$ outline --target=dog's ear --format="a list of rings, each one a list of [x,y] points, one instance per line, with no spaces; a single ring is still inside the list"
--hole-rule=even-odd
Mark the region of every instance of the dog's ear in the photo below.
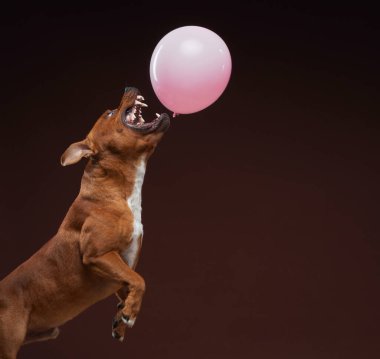
[[[93,151],[90,147],[87,139],[85,139],[85,140],[71,144],[66,150],[61,157],[61,166],[65,166],[77,163],[78,162],[84,157],[88,157],[94,154],[94,149]]]

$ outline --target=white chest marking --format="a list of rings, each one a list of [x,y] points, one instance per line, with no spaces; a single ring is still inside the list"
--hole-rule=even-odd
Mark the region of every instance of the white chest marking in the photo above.
[[[131,237],[131,242],[127,250],[123,253],[123,257],[131,268],[134,268],[136,258],[140,247],[141,241],[139,240],[143,234],[143,226],[141,220],[141,214],[142,210],[141,203],[141,195],[143,182],[146,168],[146,162],[143,158],[136,168],[136,172],[134,186],[131,194],[127,199],[127,203],[132,213],[133,219],[133,231]]]

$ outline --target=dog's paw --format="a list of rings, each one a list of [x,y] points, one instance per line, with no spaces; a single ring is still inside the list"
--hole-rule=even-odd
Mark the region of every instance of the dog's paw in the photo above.
[[[124,322],[120,319],[114,318],[112,322],[112,337],[117,340],[121,342],[124,340],[126,324],[125,326]]]
[[[120,301],[117,305],[117,310],[122,310],[124,308],[125,304],[123,301]]]
[[[122,313],[122,317],[121,318],[124,324],[128,326],[130,328],[132,328],[135,323],[136,318],[130,318],[130,317],[123,314]]]
[[[120,335],[117,331],[112,331],[112,337],[117,340],[121,342],[123,342],[124,338],[124,337]]]

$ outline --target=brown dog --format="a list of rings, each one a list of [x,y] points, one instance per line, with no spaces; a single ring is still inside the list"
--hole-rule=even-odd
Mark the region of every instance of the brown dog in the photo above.
[[[115,293],[120,300],[112,328],[113,337],[123,341],[125,328],[133,326],[140,308],[146,285],[142,277],[134,271],[141,247],[143,228],[141,222],[141,190],[147,161],[170,124],[170,120],[167,114],[158,115],[152,122],[145,123],[141,115],[141,108],[147,106],[136,88],[127,88],[118,109],[106,112],[99,118],[85,140],[70,145],[60,159],[63,166],[74,164],[84,157],[89,157],[82,180],[79,194],[71,206],[56,235],[31,257],[0,282],[0,359],[15,359],[21,345],[31,342],[53,339],[58,336],[60,326],[93,304]]]

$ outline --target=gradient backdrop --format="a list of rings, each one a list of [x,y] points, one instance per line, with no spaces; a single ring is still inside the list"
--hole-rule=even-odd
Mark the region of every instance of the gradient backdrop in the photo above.
[[[168,32],[183,25],[200,25],[217,32],[229,46],[233,61],[233,72],[230,84],[218,102],[202,112],[177,118],[149,163],[143,194],[144,245],[138,271],[146,278],[147,290],[140,318],[122,345],[111,338],[111,322],[116,309],[115,297],[99,303],[63,327],[59,340],[22,347],[19,358],[144,358],[186,359],[201,358],[316,359],[380,358],[379,265],[379,129],[378,68],[379,60],[376,10],[332,1],[328,6],[299,2],[253,1],[250,6],[237,3],[213,6],[197,1],[172,4],[124,1],[123,5],[84,6],[48,7],[18,4],[1,14],[1,95],[0,274],[1,278],[27,258],[54,234],[77,193],[85,162],[66,168],[59,166],[59,157],[70,143],[82,139],[100,114],[118,105],[125,84],[139,87],[149,105],[148,114],[165,111],[151,89],[148,70],[151,55],[156,43]]]

